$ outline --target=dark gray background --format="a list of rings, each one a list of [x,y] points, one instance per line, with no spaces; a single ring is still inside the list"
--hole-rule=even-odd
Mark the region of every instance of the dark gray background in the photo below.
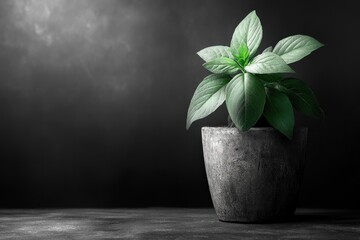
[[[296,76],[310,84],[326,113],[326,119],[322,122],[298,115],[296,125],[309,127],[308,160],[299,206],[314,207],[359,207],[360,198],[359,127],[360,80],[358,76],[359,64],[359,13],[354,1],[276,1],[164,0],[120,1],[8,0],[0,3],[0,207],[70,207],[211,206],[202,156],[200,128],[206,125],[214,126],[226,124],[227,114],[223,106],[210,117],[195,123],[189,131],[184,130],[188,104],[197,85],[208,73],[201,67],[202,61],[195,53],[201,49],[213,45],[228,45],[235,27],[251,10],[256,10],[265,31],[261,50],[287,36],[295,34],[308,34],[326,45],[300,62],[292,65],[297,72]]]

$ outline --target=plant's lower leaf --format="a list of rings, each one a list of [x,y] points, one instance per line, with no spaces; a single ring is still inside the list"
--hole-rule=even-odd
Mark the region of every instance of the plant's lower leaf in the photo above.
[[[275,74],[257,74],[256,76],[260,79],[268,83],[277,82],[278,82],[283,79],[283,74],[277,73],[273,73]]]
[[[276,129],[286,136],[287,138],[292,139],[293,134],[294,122],[294,117],[293,108],[289,99],[286,95],[275,89],[270,88],[266,88],[266,101],[265,108],[263,114],[267,121]]]
[[[278,89],[283,92],[287,94],[292,104],[296,109],[309,116],[320,119],[324,119],[324,112],[320,106],[313,92],[306,84],[306,83],[298,79],[291,78],[287,78],[279,82]]]
[[[268,52],[272,52],[273,48],[272,46],[268,47],[262,51],[264,52],[262,53]]]
[[[199,85],[195,91],[188,110],[186,128],[188,129],[195,120],[201,119],[207,116],[216,110],[225,100],[225,89],[227,85],[231,79],[231,77],[227,75],[212,74],[204,79]]]
[[[229,83],[226,88],[226,105],[230,116],[236,127],[241,131],[245,131],[252,127],[258,120],[261,116],[263,112],[266,97],[264,87],[260,80],[253,75],[248,73],[236,75]]]

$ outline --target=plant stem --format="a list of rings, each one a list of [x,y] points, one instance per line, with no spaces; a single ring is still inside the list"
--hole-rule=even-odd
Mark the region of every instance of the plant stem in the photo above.
[[[246,71],[242,65],[236,60],[235,61],[239,67],[243,74],[247,73],[246,72]]]
[[[228,116],[228,127],[234,127],[234,124],[229,114]]]
[[[240,69],[243,73],[244,75],[246,72],[246,70],[240,65],[239,64]]]

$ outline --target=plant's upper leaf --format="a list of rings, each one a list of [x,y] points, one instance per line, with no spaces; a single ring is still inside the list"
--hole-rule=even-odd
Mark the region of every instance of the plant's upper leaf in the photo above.
[[[282,80],[276,84],[272,86],[272,87],[277,89],[281,91],[286,94],[289,98],[292,104],[295,108],[308,116],[320,119],[324,119],[324,112],[320,106],[312,90],[308,87],[306,83],[298,79],[291,78],[287,78]]]
[[[245,70],[251,73],[258,74],[282,73],[292,73],[294,72],[286,63],[283,59],[276,54],[272,52],[265,52],[255,57],[250,63],[250,64],[245,67]]]
[[[323,46],[323,44],[319,42],[315,39],[309,36],[303,35],[293,35],[295,36],[290,36],[279,41],[274,48],[273,51],[275,53],[282,57],[287,64],[289,64],[298,61],[308,55],[313,51]]]
[[[239,64],[243,67],[244,67],[248,64],[250,57],[250,53],[248,48],[246,44],[242,44],[239,48],[238,50],[239,54],[237,56],[237,60]]]
[[[242,74],[242,73],[235,76],[226,87],[226,105],[230,116],[233,122],[238,129],[242,131],[246,131],[254,125],[262,115],[266,99],[264,87],[260,80],[253,75],[248,73]]]
[[[233,74],[237,73],[240,69],[238,64],[233,60],[229,58],[224,57],[220,57],[208,62],[203,64],[204,67],[210,71],[217,74]]]
[[[205,78],[199,85],[196,90],[190,103],[187,115],[187,119],[186,128],[188,129],[195,120],[201,119],[207,116],[216,110],[225,100],[225,89],[231,78],[230,76],[226,75],[212,74]]]
[[[294,117],[293,108],[289,99],[286,95],[275,89],[266,88],[266,101],[265,108],[263,114],[266,119],[272,126],[283,134],[291,140],[293,135],[294,121],[295,123]]]
[[[264,52],[262,53],[268,52],[272,52],[273,48],[272,46],[268,47],[262,51]]]
[[[224,46],[212,46],[203,49],[196,53],[206,62],[208,62],[213,60],[217,58],[223,57],[227,57],[228,58],[233,59],[233,55],[232,55],[230,47]]]
[[[261,42],[263,33],[261,23],[255,11],[253,11],[247,15],[239,24],[236,28],[233,34],[230,47],[234,49],[239,49],[242,44],[246,44],[248,48],[250,53],[250,57],[254,56]]]

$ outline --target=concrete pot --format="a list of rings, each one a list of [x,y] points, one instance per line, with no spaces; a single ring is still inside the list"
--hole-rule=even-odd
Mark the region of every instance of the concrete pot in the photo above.
[[[293,140],[289,140],[273,128],[253,128],[246,132],[242,132],[235,128],[217,127],[202,127],[202,134],[203,150],[208,183],[214,207],[219,220],[229,222],[265,222],[285,219],[292,216],[295,211],[305,163],[305,150],[307,139],[307,128],[295,129]]]

